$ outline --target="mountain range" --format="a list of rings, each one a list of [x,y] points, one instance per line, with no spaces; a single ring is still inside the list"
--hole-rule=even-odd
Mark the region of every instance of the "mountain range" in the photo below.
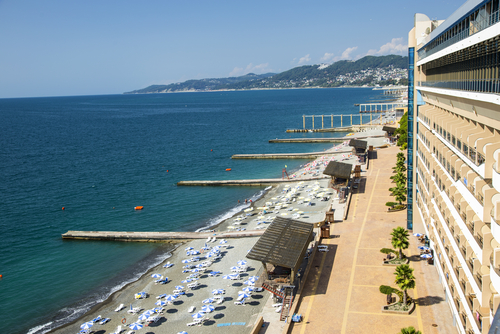
[[[322,87],[361,86],[368,86],[398,84],[407,84],[408,57],[393,55],[385,56],[366,56],[356,61],[344,60],[338,61],[331,64],[309,65],[296,67],[280,73],[255,74],[251,73],[237,77],[200,79],[165,85],[152,85],[148,87],[124,93],[129,94],[168,93],[172,92],[195,91],[234,90],[299,88]]]

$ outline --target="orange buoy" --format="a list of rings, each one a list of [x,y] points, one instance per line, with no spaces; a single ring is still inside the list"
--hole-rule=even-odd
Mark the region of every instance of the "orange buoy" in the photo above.
[[[142,210],[143,208],[143,206],[137,206],[133,208],[136,210]]]
[[[231,168],[227,168],[226,171],[231,171]]]
[[[65,210],[65,207],[62,207],[62,210]]]
[[[213,149],[210,150],[213,151]]]
[[[166,171],[167,172],[169,172],[168,168]]]
[[[3,275],[0,274],[0,278],[3,278]]]

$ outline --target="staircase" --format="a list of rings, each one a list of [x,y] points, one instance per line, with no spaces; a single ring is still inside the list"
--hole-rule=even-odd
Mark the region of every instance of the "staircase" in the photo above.
[[[279,297],[283,299],[285,298],[285,294],[277,290],[269,285],[265,283],[262,283],[262,288],[269,291],[270,292]]]
[[[283,300],[283,304],[280,316],[280,321],[285,321],[286,319],[289,315],[289,311],[291,307],[293,299],[293,296],[289,295],[291,296],[286,296]]]

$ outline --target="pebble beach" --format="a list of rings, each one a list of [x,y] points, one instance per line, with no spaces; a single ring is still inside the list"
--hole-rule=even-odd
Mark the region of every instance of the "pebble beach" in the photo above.
[[[219,232],[231,230],[247,230],[266,229],[276,216],[295,219],[306,222],[317,223],[324,220],[326,211],[331,207],[336,207],[335,219],[343,219],[343,207],[335,190],[328,188],[329,178],[322,173],[328,162],[334,160],[354,164],[359,164],[357,157],[351,154],[351,149],[345,142],[325,151],[325,155],[305,164],[301,168],[290,175],[296,182],[283,183],[270,187],[263,197],[252,203],[248,202],[248,207],[214,227],[213,238],[209,241],[199,239],[176,244],[176,248],[168,259],[150,270],[139,279],[113,294],[82,317],[71,323],[52,331],[52,333],[78,333],[82,324],[97,318],[109,318],[109,321],[101,325],[99,321],[92,325],[89,330],[96,334],[117,333],[119,329],[123,333],[135,332],[128,326],[138,322],[142,327],[134,333],[176,333],[184,331],[191,333],[246,333],[250,332],[259,316],[263,314],[264,308],[269,307],[271,294],[267,291],[252,292],[243,305],[236,305],[240,292],[247,287],[248,278],[261,275],[264,268],[260,262],[246,258],[246,255],[256,242],[259,237],[231,238],[224,240],[216,237]],[[145,312],[158,307],[159,301],[167,302],[159,313],[153,314],[159,320],[150,323],[138,317]],[[213,305],[213,311],[204,313],[203,320],[200,324],[186,325],[194,322],[193,315],[201,311],[204,305]],[[202,303],[213,296],[215,288],[224,290],[222,302]],[[246,260],[238,279],[230,280],[222,277],[235,273],[230,268],[239,265]],[[199,268],[196,279],[188,277],[194,274],[188,266],[195,266],[205,262],[208,266]],[[183,291],[172,301],[166,301],[161,295],[173,295],[175,290]],[[380,130],[373,130],[353,134],[353,138],[361,134],[365,135],[379,134]],[[380,146],[387,144],[383,138],[378,138],[369,145]],[[168,284],[154,283],[160,278],[152,278],[154,274],[161,275],[161,279],[168,278]],[[274,312],[277,318],[265,320],[273,323],[278,322],[279,313]],[[188,255],[189,248],[201,254],[195,255]],[[206,254],[219,254],[219,258],[215,260]],[[146,298],[136,298],[136,294],[143,292]],[[134,313],[129,312],[132,307],[141,310]],[[192,283],[198,283],[194,289],[187,286]],[[200,258],[183,264],[194,256]],[[116,309],[123,304],[123,308],[117,312]],[[212,275],[213,271],[221,274]]]

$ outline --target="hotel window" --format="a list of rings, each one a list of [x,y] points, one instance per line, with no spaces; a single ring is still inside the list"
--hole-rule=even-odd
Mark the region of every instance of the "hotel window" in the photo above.
[[[447,141],[450,142],[451,141],[450,134],[448,131],[445,136]]]
[[[454,135],[453,134],[451,139],[453,140],[451,141],[453,146],[457,145],[456,144],[456,139]]]
[[[457,147],[461,152],[462,148],[462,144],[460,140],[457,140],[457,144],[456,145]]]
[[[464,144],[463,147],[463,151],[466,156],[468,156],[468,146]]]

